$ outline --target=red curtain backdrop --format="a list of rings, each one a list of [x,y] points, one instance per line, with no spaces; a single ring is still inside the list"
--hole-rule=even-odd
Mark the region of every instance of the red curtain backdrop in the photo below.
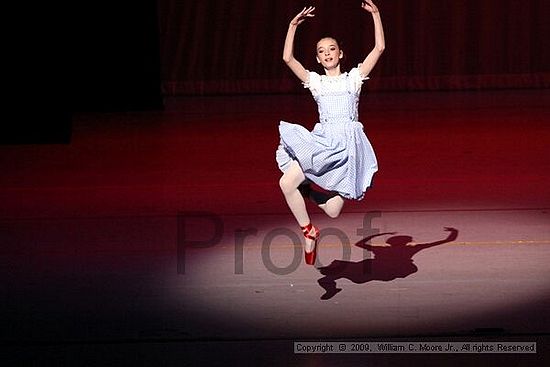
[[[234,94],[247,93],[282,93],[297,92],[301,86],[282,61],[283,42],[290,19],[307,4],[317,6],[316,17],[305,22],[299,27],[295,44],[295,56],[309,69],[321,72],[315,60],[314,48],[318,38],[330,34],[339,40],[345,53],[344,70],[350,69],[363,59],[374,45],[373,24],[370,14],[360,8],[361,0],[316,0],[312,1],[270,0],[159,0],[159,21],[163,88],[166,95]],[[386,51],[371,75],[369,90],[441,90],[509,88],[549,88],[550,81],[550,1],[537,0],[377,0],[381,12],[386,36]]]

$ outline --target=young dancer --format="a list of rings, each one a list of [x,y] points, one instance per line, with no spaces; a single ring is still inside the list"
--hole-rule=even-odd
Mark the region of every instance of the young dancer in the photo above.
[[[324,202],[317,201],[319,207],[330,217],[335,218],[339,215],[344,203],[344,199],[361,200],[378,168],[376,157],[371,145],[363,131],[363,126],[358,119],[358,107],[362,81],[366,80],[385,48],[383,29],[379,10],[371,0],[362,1],[362,8],[371,14],[374,21],[375,46],[361,64],[347,72],[340,71],[340,61],[344,54],[335,38],[323,38],[316,44],[316,59],[324,68],[325,76],[307,70],[293,57],[293,48],[295,33],[299,25],[306,19],[314,16],[314,7],[305,8],[291,20],[284,44],[283,59],[288,66],[310,91],[318,106],[319,121],[311,132],[299,125],[281,121],[279,127],[281,141],[276,153],[276,159],[279,167],[283,173],[279,183],[288,205],[305,235],[305,260],[307,264],[314,265],[316,256],[316,248],[319,231],[310,221],[302,194],[308,191],[301,189],[310,182],[334,194]]]

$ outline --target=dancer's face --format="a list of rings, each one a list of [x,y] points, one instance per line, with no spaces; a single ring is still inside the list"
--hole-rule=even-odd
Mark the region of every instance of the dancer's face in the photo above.
[[[342,57],[343,57],[343,53],[340,49],[338,44],[336,40],[332,38],[322,38],[317,44],[317,61],[326,69],[332,69],[338,66]]]

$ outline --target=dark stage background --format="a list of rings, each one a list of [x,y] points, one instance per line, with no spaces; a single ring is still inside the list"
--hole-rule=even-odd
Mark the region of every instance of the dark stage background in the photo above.
[[[157,0],[119,0],[115,1],[97,0],[80,2],[75,8],[75,13],[71,21],[71,32],[68,36],[71,42],[70,61],[71,59],[70,78],[71,84],[69,96],[74,111],[117,111],[163,109],[163,104],[161,90]]]
[[[332,35],[339,39],[346,54],[345,69],[349,69],[362,60],[373,45],[373,25],[371,15],[361,9],[359,0],[314,0],[310,1],[276,0],[267,1],[245,0],[226,1],[212,0],[195,1],[159,0],[160,41],[164,92],[168,95],[184,95],[227,93],[277,93],[296,92],[301,88],[281,60],[284,39],[289,20],[306,5],[316,5],[316,17],[302,24],[297,34],[295,56],[309,69],[319,71],[314,56],[314,45],[321,36]],[[379,90],[429,90],[507,88],[537,88],[550,86],[550,3],[546,1],[494,0],[475,1],[471,0],[378,0],[384,24],[387,48],[382,60],[374,71],[368,88]]]

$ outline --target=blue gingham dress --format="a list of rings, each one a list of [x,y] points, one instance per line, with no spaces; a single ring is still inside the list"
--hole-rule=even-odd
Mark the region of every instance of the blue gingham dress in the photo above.
[[[358,108],[362,82],[369,78],[362,78],[358,68],[353,68],[350,72],[335,76],[320,75],[314,72],[309,72],[309,78],[303,85],[310,90],[318,106],[319,121],[311,132],[302,126],[283,121],[279,124],[280,143],[276,153],[276,160],[281,171],[285,171],[294,159],[299,163],[307,179],[326,190],[336,192],[346,199],[361,200],[378,169],[377,160],[373,149],[363,130],[363,126],[358,120]]]

